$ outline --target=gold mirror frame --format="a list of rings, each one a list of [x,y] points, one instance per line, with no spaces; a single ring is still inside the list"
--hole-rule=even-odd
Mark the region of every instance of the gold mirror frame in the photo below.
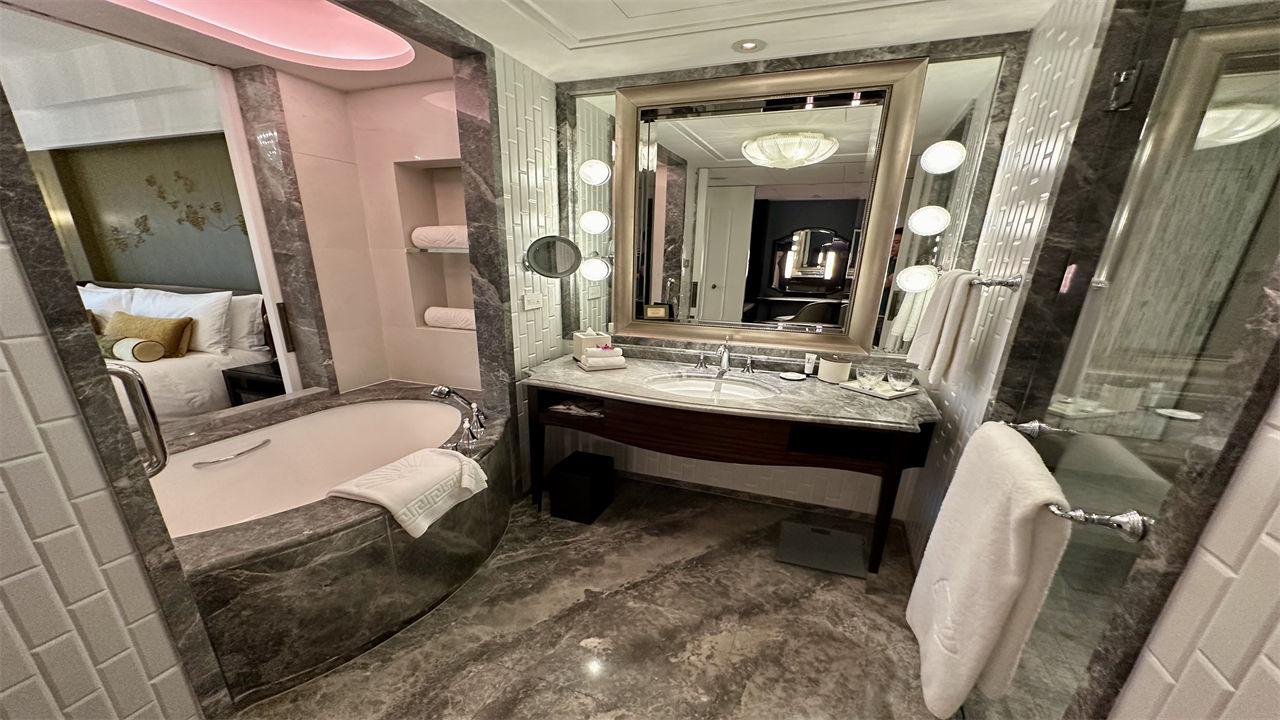
[[[736,343],[865,354],[872,347],[883,282],[888,263],[929,59],[919,58],[814,69],[621,88],[615,94],[617,152],[613,184],[615,278],[612,291],[612,317],[615,335],[690,341],[721,341],[727,335]],[[887,106],[873,180],[867,226],[860,252],[859,270],[846,333],[800,333],[771,330],[647,321],[634,318],[635,278],[634,257],[639,108],[716,101],[796,95],[808,95],[873,87],[888,88]]]

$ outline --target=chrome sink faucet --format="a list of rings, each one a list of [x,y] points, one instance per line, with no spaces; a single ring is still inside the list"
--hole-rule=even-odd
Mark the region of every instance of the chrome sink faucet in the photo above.
[[[731,368],[730,362],[731,356],[729,345],[730,337],[726,336],[723,344],[718,349],[716,353],[720,360],[720,366],[716,377],[723,377]]]

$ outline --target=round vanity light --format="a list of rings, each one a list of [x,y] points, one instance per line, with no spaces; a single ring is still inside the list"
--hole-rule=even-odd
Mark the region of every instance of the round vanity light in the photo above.
[[[608,278],[613,270],[611,264],[607,259],[600,257],[591,257],[583,261],[579,269],[580,272],[584,278],[590,281],[602,281]]]
[[[1209,109],[1205,113],[1194,146],[1195,150],[1226,146],[1250,140],[1266,133],[1280,125],[1280,107],[1269,104],[1237,102],[1223,104]]]
[[[905,268],[896,273],[894,282],[903,292],[910,293],[924,292],[934,287],[937,283],[941,271],[934,265],[916,265]]]
[[[951,219],[950,213],[944,207],[933,205],[920,207],[910,215],[907,221],[907,225],[912,232],[920,236],[932,236],[940,234],[949,226]]]
[[[580,218],[578,224],[583,231],[589,234],[602,234],[608,231],[611,225],[611,220],[609,216],[601,211],[592,210],[583,214]]]
[[[963,164],[967,156],[967,151],[964,145],[956,141],[950,140],[945,140],[930,145],[921,155],[919,161],[920,168],[930,174],[945,174],[954,171]]]
[[[788,169],[818,163],[828,158],[835,153],[840,143],[834,138],[815,132],[786,132],[767,135],[742,143],[742,155],[755,165],[766,167]]]
[[[752,53],[760,51],[766,47],[767,43],[761,40],[755,39],[744,39],[734,43],[730,46],[734,51],[742,53]]]
[[[591,186],[600,186],[607,182],[611,176],[611,170],[609,165],[599,160],[592,159],[585,162],[580,166],[579,175],[582,181]]]

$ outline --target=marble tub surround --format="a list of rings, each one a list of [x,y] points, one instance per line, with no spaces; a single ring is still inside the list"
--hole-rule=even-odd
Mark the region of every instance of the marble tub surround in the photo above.
[[[493,423],[477,459],[490,481],[487,489],[454,506],[419,538],[411,538],[381,506],[333,497],[270,516],[176,539],[176,546],[235,703],[241,706],[277,693],[327,671],[393,635],[456,591],[487,559],[505,532],[513,499],[512,437],[502,419]]]
[[[894,400],[880,400],[811,378],[798,382],[784,381],[771,372],[758,372],[749,375],[734,369],[728,377],[741,377],[778,389],[778,395],[757,400],[722,399],[715,403],[680,396],[647,387],[643,381],[653,375],[692,370],[692,366],[635,358],[630,358],[625,368],[594,372],[583,372],[572,359],[566,356],[537,366],[521,384],[567,392],[583,392],[594,396],[630,401],[676,409],[689,409],[712,413],[803,422],[808,421],[841,426],[919,432],[921,425],[938,421],[942,417],[926,392]]]
[[[659,485],[621,482],[614,504],[590,527],[553,518],[519,505],[505,538],[491,560],[465,586],[423,619],[345,666],[240,712],[243,719],[342,717],[348,719],[555,717],[728,718],[830,717],[931,718],[919,694],[916,640],[902,618],[911,581],[904,545],[896,537],[891,543],[879,593],[867,595],[864,581],[773,561],[781,521],[792,520],[856,531],[858,522]]]

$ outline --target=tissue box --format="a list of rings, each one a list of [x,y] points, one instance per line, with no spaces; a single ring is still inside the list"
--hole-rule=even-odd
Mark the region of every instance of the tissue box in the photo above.
[[[606,333],[593,331],[589,329],[584,332],[574,332],[572,337],[573,341],[573,356],[575,360],[582,360],[584,349],[605,345],[609,345],[611,341],[611,336]]]

